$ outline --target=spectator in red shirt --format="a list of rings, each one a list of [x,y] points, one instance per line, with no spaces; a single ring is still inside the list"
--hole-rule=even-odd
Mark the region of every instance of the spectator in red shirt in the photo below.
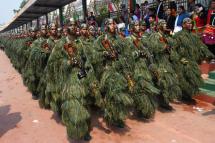
[[[206,24],[207,13],[205,9],[202,5],[202,4],[199,3],[195,5],[195,13],[193,15],[193,19],[195,23],[195,27],[194,27],[196,31],[196,32],[201,33],[203,32],[203,29]]]

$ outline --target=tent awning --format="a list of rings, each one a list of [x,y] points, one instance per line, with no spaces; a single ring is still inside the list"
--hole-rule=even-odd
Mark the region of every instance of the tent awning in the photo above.
[[[1,32],[5,32],[18,27],[22,25],[32,21],[46,14],[55,10],[72,2],[77,0],[29,0],[27,4],[20,10],[8,24],[4,25],[4,26],[0,31]]]

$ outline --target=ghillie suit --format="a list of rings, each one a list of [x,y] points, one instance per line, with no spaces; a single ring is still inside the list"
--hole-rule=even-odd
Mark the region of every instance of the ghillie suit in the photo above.
[[[22,43],[23,44],[17,51],[18,60],[20,64],[19,64],[20,66],[19,71],[22,75],[23,74],[25,66],[27,62],[28,58],[28,54],[26,54],[26,51],[30,48],[32,43],[35,39],[30,37],[26,38],[22,41]]]
[[[134,105],[135,109],[140,117],[143,117],[147,119],[151,118],[154,114],[156,109],[156,95],[160,94],[159,93],[159,90],[154,86],[151,73],[148,69],[148,68],[152,61],[152,56],[150,52],[148,50],[143,44],[139,38],[135,33],[133,33],[130,38],[130,39],[125,40],[128,41],[124,44],[128,46],[126,48],[124,47],[123,49],[129,49],[129,51],[124,51],[124,55],[123,53],[125,63],[122,65],[126,65],[128,66],[124,66],[125,71],[124,75],[127,75],[127,77],[129,88],[130,93],[133,98],[134,102]],[[129,70],[129,73],[125,73],[128,72]]]
[[[92,64],[95,57],[93,57],[94,55],[94,43],[95,39],[94,37],[89,35],[90,36],[81,36],[77,42],[78,47],[81,47],[82,51],[82,60],[84,64],[85,71],[82,72],[86,72],[86,76],[84,81],[83,84],[85,85],[86,89],[87,99],[88,97],[87,102],[88,106],[95,106],[102,107],[100,106],[104,103],[103,102],[100,97],[101,97],[99,82],[99,81],[97,78]]]
[[[60,99],[63,85],[68,75],[66,74],[67,72],[67,70],[64,61],[64,56],[65,56],[64,52],[62,52],[64,45],[66,42],[66,41],[65,37],[63,37],[57,41],[49,57],[46,68],[45,68],[43,76],[40,82],[41,85],[38,87],[41,91],[40,92],[40,98],[39,100],[41,107],[49,108],[50,107],[55,112],[60,114],[61,113],[60,109],[61,105]]]
[[[22,67],[21,67],[19,59],[20,58],[19,56],[21,55],[18,55],[18,51],[24,46],[26,45],[22,44],[26,42],[24,42],[25,40],[25,38],[17,38],[19,39],[10,40],[10,45],[8,40],[7,42],[8,43],[7,45],[11,47],[8,47],[8,52],[7,52],[11,61],[12,62],[15,69],[20,72]]]
[[[62,119],[67,128],[67,132],[69,137],[77,139],[82,139],[87,136],[89,136],[90,122],[90,117],[89,110],[87,106],[87,97],[85,81],[87,75],[82,55],[82,48],[77,46],[79,45],[74,41],[69,40],[64,46],[64,51],[65,55],[63,61],[64,59],[64,63],[67,63],[67,75],[68,75],[66,80],[65,81],[62,93],[61,100],[62,104],[61,108],[62,112]]]
[[[31,61],[28,59],[30,59],[30,55],[32,50],[32,47],[39,47],[41,42],[39,41],[41,40],[37,39],[32,42],[26,43],[28,46],[28,47],[23,54],[25,55],[27,59],[23,69],[22,72],[22,76],[24,85],[28,87],[28,83],[30,75],[32,75],[32,71],[30,67],[31,67],[31,63],[30,65]]]
[[[202,44],[199,44],[199,48],[197,47],[193,47],[196,45],[185,45],[188,44],[194,44],[193,41],[188,41],[187,42],[188,38],[191,39],[189,40],[193,39],[188,37],[193,37],[191,36],[194,34],[184,31],[186,30],[183,30],[179,32],[173,37],[174,39],[172,43],[174,50],[177,54],[178,55],[174,54],[170,57],[175,66],[174,67],[177,74],[182,92],[182,96],[183,100],[191,100],[193,96],[197,94],[199,92],[199,88],[202,84],[203,82],[201,76],[201,74],[197,61],[200,61],[206,58],[207,58],[206,55],[210,55],[206,48],[204,52],[200,51],[197,51],[198,49],[205,48]],[[200,41],[195,41],[195,43],[201,43],[199,38],[195,40],[199,40]]]
[[[50,51],[45,47],[46,39],[45,39],[42,37],[39,38],[39,39],[32,43],[29,55],[28,62],[26,66],[25,74],[24,79],[25,79],[24,82],[27,86],[34,96],[38,96],[37,88],[41,77],[43,73],[43,71],[46,65],[48,57],[49,57]]]
[[[120,49],[123,48],[121,43],[120,42],[119,38],[115,35],[106,34],[99,37],[98,38],[95,44],[94,59],[92,60],[92,64],[94,68],[97,78],[98,80],[99,78],[101,92],[102,96],[101,96],[99,101],[103,100],[103,104],[101,108],[104,112],[104,117],[106,121],[110,124],[116,125],[120,127],[124,127],[124,121],[128,114],[128,110],[131,105],[133,104],[133,100],[131,96],[129,95],[128,90],[128,86],[127,81],[123,74],[122,73],[121,69],[122,65],[120,60],[119,59]]]
[[[206,45],[202,42],[199,36],[193,33],[188,31],[188,30],[183,29],[183,30],[175,34],[174,36],[177,41],[178,46],[177,46],[180,51],[178,51],[180,55],[182,55],[187,58],[198,63],[199,63],[203,60],[213,58],[214,56],[208,49]]]
[[[161,91],[160,95],[158,97],[158,102],[160,106],[165,108],[167,109],[171,108],[169,104],[172,101],[176,99],[176,100],[181,98],[182,93],[180,87],[179,88],[179,83],[176,72],[173,68],[169,58],[170,54],[169,52],[170,48],[166,38],[160,33],[159,32],[155,32],[150,35],[150,36],[143,40],[146,44],[149,49],[152,53],[153,54],[154,64],[150,64],[150,70],[152,71],[155,83],[158,89],[162,90]]]
[[[57,46],[57,39],[55,37],[51,36],[49,38],[44,41],[43,42],[42,46],[44,50],[45,50],[47,54],[46,61],[46,65],[43,70],[43,71],[40,76],[41,77],[38,84],[37,88],[37,92],[39,96],[39,102],[41,107],[48,108],[50,107],[50,101],[49,97],[51,96],[51,90],[49,82],[51,82],[52,78],[55,78],[50,76],[52,76],[48,70],[49,60],[54,50],[53,50],[55,46]],[[57,83],[56,85],[58,85]]]

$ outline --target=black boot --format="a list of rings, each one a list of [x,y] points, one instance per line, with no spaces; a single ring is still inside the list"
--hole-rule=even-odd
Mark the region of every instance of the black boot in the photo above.
[[[90,141],[92,138],[88,132],[84,137],[84,139],[83,137],[84,141]]]
[[[38,100],[39,99],[38,95],[34,94],[32,94],[32,99],[34,100]]]

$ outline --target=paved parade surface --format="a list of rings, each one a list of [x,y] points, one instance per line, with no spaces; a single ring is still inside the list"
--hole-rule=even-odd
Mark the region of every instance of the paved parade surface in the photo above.
[[[173,104],[175,111],[167,113],[157,111],[154,120],[148,122],[135,119],[131,117],[126,120],[127,127],[125,129],[107,128],[98,113],[92,118],[92,124],[93,128],[91,132],[92,138],[91,143],[215,143],[215,108],[213,105],[198,101],[196,105]],[[0,143],[66,143],[70,142],[75,143],[80,141],[67,140],[66,130],[65,126],[63,126],[58,117],[55,116],[52,111],[46,110],[39,108],[38,102],[31,99],[31,94],[23,84],[20,74],[13,68],[9,60],[4,53],[5,52],[0,51]]]

